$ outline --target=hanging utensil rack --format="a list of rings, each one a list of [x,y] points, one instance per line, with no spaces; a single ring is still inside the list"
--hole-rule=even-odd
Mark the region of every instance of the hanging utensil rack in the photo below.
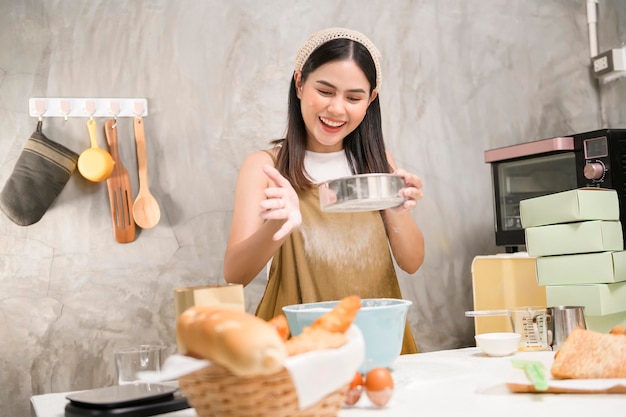
[[[62,117],[66,120],[71,117],[144,117],[148,115],[148,108],[147,99],[143,98],[47,98],[29,98],[29,114],[33,117]]]

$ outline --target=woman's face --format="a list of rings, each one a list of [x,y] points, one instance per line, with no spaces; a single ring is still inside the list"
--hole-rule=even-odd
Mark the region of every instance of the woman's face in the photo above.
[[[302,83],[300,70],[294,74],[298,96],[301,101],[301,112],[305,123],[307,134],[307,149],[316,152],[333,152],[343,149],[343,139],[361,123],[371,102],[377,96],[375,91],[370,98],[370,85],[365,75],[355,62],[351,60],[343,60],[330,62],[321,66],[309,74],[306,82]]]

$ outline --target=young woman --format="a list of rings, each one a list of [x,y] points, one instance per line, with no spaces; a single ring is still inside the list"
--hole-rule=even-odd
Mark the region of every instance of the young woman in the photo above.
[[[249,155],[243,162],[236,185],[233,220],[224,260],[224,274],[227,282],[247,285],[271,261],[268,283],[256,314],[266,320],[280,314],[284,305],[332,300],[355,294],[363,298],[402,298],[393,262],[408,273],[416,272],[424,260],[424,243],[422,234],[409,212],[423,196],[421,179],[396,167],[392,157],[386,152],[382,133],[379,94],[382,79],[377,48],[363,34],[349,29],[331,28],[312,34],[298,52],[289,94],[288,126],[285,138],[272,142],[273,147]],[[405,186],[401,192],[406,199],[400,207],[378,211],[351,213],[325,213],[320,208],[317,184],[326,180],[357,174],[394,172],[404,178]],[[418,352],[407,322],[402,353]]]

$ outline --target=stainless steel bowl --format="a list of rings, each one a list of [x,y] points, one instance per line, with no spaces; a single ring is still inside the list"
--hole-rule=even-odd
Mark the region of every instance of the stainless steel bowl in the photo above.
[[[326,181],[318,185],[321,209],[326,212],[351,212],[376,211],[399,206],[404,202],[405,198],[399,195],[399,191],[404,187],[404,180],[400,175],[377,173],[375,174],[364,174],[345,177]]]

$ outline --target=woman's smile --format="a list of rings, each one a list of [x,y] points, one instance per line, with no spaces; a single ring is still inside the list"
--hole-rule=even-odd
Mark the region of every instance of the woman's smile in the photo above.
[[[346,122],[342,121],[335,121],[335,120],[324,117],[320,117],[319,119],[327,130],[331,131],[335,131],[337,130],[346,124]]]

